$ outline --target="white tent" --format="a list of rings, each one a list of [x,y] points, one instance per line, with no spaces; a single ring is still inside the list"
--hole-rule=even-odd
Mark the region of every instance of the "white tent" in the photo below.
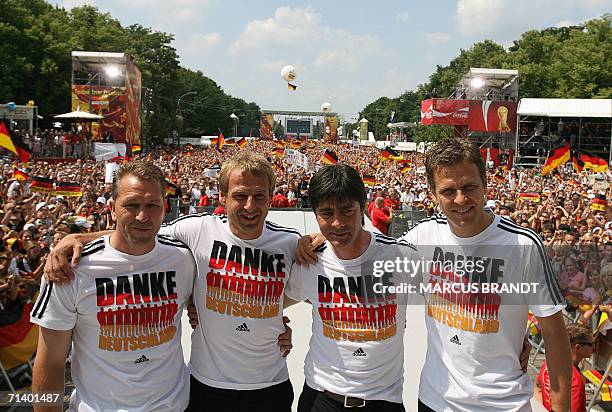
[[[612,99],[552,99],[522,98],[519,103],[517,114],[523,116],[567,117],[598,118],[612,118]]]
[[[105,117],[98,115],[78,110],[71,112],[54,116],[54,118],[59,119],[79,121],[93,121],[102,119]]]

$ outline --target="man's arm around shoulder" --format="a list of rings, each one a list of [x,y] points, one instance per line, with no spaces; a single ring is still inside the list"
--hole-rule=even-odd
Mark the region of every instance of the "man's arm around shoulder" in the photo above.
[[[65,331],[55,330],[40,327],[40,331],[36,356],[33,369],[32,393],[64,392],[64,373],[66,359],[71,345],[72,330]],[[62,411],[62,405],[46,406],[43,404],[34,404],[34,412],[51,411]]]
[[[560,311],[550,316],[542,317],[537,317],[538,322],[540,323],[545,344],[546,354],[546,360],[548,367],[550,382],[552,410],[556,412],[569,412],[571,409],[572,364],[571,349],[562,313]]]

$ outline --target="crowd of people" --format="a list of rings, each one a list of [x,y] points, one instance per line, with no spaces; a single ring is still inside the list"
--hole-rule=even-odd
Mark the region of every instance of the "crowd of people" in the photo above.
[[[47,254],[66,234],[92,232],[113,228],[115,223],[108,207],[113,185],[105,180],[105,163],[86,159],[52,162],[42,156],[68,158],[82,151],[75,142],[68,153],[60,135],[50,132],[32,136],[30,142],[35,159],[28,164],[19,164],[5,156],[0,184],[2,190],[1,227],[3,236],[0,248],[0,301],[2,311],[7,311],[22,302],[32,299],[37,291]],[[601,203],[601,195],[608,195],[608,174],[577,173],[567,167],[562,167],[549,176],[541,176],[539,169],[514,169],[501,166],[488,170],[487,207],[495,213],[512,220],[520,227],[531,229],[541,236],[564,294],[569,303],[568,310],[580,313],[579,321],[595,326],[612,301],[612,209]],[[393,224],[395,211],[421,210],[431,216],[438,211],[423,168],[424,153],[403,153],[403,161],[384,159],[376,147],[308,141],[292,147],[309,156],[311,171],[287,164],[286,159],[273,150],[280,146],[277,142],[251,140],[245,148],[227,145],[220,151],[215,147],[158,148],[136,156],[158,165],[174,189],[169,196],[177,199],[179,215],[186,215],[205,210],[224,215],[225,209],[220,202],[216,171],[237,153],[246,150],[262,155],[271,162],[276,176],[276,185],[272,202],[273,207],[310,207],[308,187],[311,176],[325,163],[321,159],[324,149],[333,151],[341,162],[350,165],[362,175],[371,177],[367,188],[368,214],[376,228],[386,235]],[[36,176],[57,182],[75,182],[82,190],[74,196],[32,190],[31,183]],[[612,352],[612,345],[607,344],[601,352]],[[41,148],[55,147],[53,154]],[[37,145],[37,141],[47,141],[46,145]]]

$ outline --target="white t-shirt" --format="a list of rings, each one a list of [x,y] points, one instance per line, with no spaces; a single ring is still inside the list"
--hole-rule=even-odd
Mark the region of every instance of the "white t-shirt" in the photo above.
[[[219,388],[240,390],[261,389],[286,381],[288,377],[288,370],[277,344],[278,335],[284,332],[282,317],[284,288],[287,282],[300,233],[293,229],[285,228],[266,221],[261,237],[251,240],[241,240],[231,233],[226,216],[198,214],[181,217],[168,225],[162,226],[161,232],[176,238],[188,245],[195,257],[198,273],[193,296],[200,323],[193,333],[190,366],[192,375],[202,383]]]
[[[181,315],[185,304],[192,292],[195,270],[193,258],[184,244],[159,235],[153,250],[145,255],[134,256],[121,253],[110,246],[107,235],[84,246],[80,265],[75,269],[76,277],[72,283],[60,285],[47,284],[43,278],[39,297],[31,313],[31,321],[45,328],[56,330],[73,330],[72,340],[73,344],[71,372],[76,389],[71,398],[69,411],[180,411],[187,407],[189,400],[189,374],[183,358],[181,343]]]
[[[402,403],[403,367],[403,339],[406,316],[406,295],[374,293],[383,291],[373,283],[393,284],[408,283],[403,273],[388,272],[378,278],[373,270],[375,261],[394,260],[399,257],[413,258],[414,251],[407,243],[370,231],[370,245],[360,257],[350,260],[339,259],[327,243],[318,249],[318,261],[310,266],[294,265],[286,292],[287,296],[295,300],[308,300],[312,305],[312,335],[305,361],[305,379],[308,386],[319,391],[327,390],[333,393],[370,400],[381,400]]]
[[[493,222],[482,232],[471,238],[458,238],[451,232],[445,216],[436,214],[413,227],[402,239],[417,245],[418,251],[429,261],[464,262],[465,272],[472,281],[478,278],[480,282],[504,284],[537,283],[536,292],[518,293],[469,293],[445,294],[439,290],[427,291],[425,314],[428,337],[427,358],[420,377],[419,400],[438,412],[446,411],[485,412],[494,411],[528,411],[532,392],[532,384],[527,374],[522,371],[519,362],[529,309],[537,316],[549,316],[561,310],[565,305],[541,240],[533,231],[519,227],[511,221],[495,216]],[[461,274],[460,266],[455,263],[451,270],[445,269],[438,272],[431,269],[424,274],[426,285],[462,284],[468,277],[456,276]],[[465,264],[471,260],[463,257],[479,257],[477,271]]]

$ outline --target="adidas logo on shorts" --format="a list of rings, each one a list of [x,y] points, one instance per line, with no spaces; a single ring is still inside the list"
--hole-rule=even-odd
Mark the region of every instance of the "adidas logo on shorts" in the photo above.
[[[141,357],[134,361],[135,364],[139,364],[150,360],[144,355],[141,356]]]
[[[458,345],[462,345],[461,344],[459,340],[458,335],[454,335],[450,340],[451,343],[454,343]]]
[[[353,356],[367,356],[365,352],[362,348],[360,348],[353,352]]]
[[[244,323],[240,325],[236,328],[236,331],[249,332],[250,332],[250,330],[246,324],[247,323]]]

